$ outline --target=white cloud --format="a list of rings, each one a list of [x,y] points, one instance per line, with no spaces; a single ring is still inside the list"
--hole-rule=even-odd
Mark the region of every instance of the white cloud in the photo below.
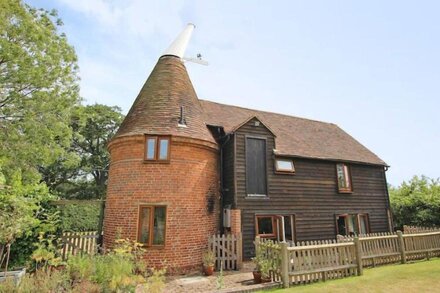
[[[167,35],[174,31],[178,28],[182,27],[180,12],[183,6],[183,1],[155,1],[133,0],[129,1],[115,0],[57,0],[61,3],[95,21],[100,25],[100,29],[109,33],[125,34],[129,34],[147,37],[157,33]]]

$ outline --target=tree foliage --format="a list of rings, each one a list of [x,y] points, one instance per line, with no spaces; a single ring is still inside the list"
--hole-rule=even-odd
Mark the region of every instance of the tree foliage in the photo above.
[[[60,215],[61,220],[60,227],[63,232],[78,231],[97,231],[101,206],[100,201],[81,201],[81,203],[76,203],[63,205],[59,205]]]
[[[58,33],[58,26],[62,24],[54,11],[49,12],[45,10],[32,8],[18,0],[2,0],[0,4],[0,162],[7,181],[17,172],[22,173],[22,178],[25,183],[33,183],[39,180],[37,166],[52,163],[64,150],[63,145],[68,145],[70,141],[70,135],[69,120],[72,109],[79,101],[78,90],[77,59],[73,47],[69,45],[65,35]]]
[[[77,198],[81,199],[86,198],[102,198],[105,194],[108,171],[110,160],[107,145],[116,132],[124,117],[119,107],[114,107],[98,104],[83,106],[77,106],[74,111],[70,125],[73,131],[71,144],[67,152],[52,165],[40,169],[43,175],[43,179],[50,188],[61,196],[67,198]]]
[[[440,179],[431,179],[425,176],[415,176],[408,182],[403,182],[398,188],[390,187],[390,199],[396,227],[401,227],[404,225],[429,226],[440,226]]]

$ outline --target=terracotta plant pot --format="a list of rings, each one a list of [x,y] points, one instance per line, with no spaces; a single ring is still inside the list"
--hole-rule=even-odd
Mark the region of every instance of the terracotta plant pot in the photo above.
[[[261,277],[261,281],[262,283],[266,283],[271,282],[271,277]]]
[[[259,284],[262,282],[261,273],[260,271],[253,270],[255,271],[253,271],[254,283]]]
[[[206,276],[210,276],[212,275],[214,271],[214,267],[212,266],[205,266],[203,267],[204,269],[204,273]]]

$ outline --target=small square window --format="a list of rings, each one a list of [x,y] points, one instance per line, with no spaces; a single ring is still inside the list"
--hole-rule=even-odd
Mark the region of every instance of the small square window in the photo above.
[[[293,160],[289,159],[277,159],[279,158],[275,159],[275,168],[276,172],[283,173],[294,173],[295,171]]]
[[[145,161],[152,162],[169,162],[170,150],[170,137],[156,136],[146,136],[145,151]]]
[[[257,235],[259,235],[263,237],[275,237],[276,235],[275,233],[274,220],[272,216],[257,216],[256,219],[256,225]]]
[[[352,192],[351,176],[350,172],[350,168],[345,164],[336,164],[337,177],[338,189],[340,193],[348,193]]]

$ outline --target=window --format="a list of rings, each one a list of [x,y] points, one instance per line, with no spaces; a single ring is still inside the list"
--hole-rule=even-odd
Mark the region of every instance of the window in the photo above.
[[[165,246],[165,238],[166,216],[166,206],[141,206],[139,209],[138,237],[138,242],[144,244],[148,246]]]
[[[275,161],[275,169],[276,173],[294,173],[295,171],[294,167],[293,160],[287,159],[280,159],[276,158]]]
[[[256,235],[261,236],[259,237],[269,238],[280,241],[295,241],[295,215],[257,215],[255,225],[256,223]]]
[[[368,214],[345,214],[341,215],[337,215],[336,220],[337,230],[337,234],[347,236],[349,236],[361,234],[365,234],[369,233],[369,229]]]
[[[246,187],[248,196],[267,196],[267,183],[266,176],[267,178],[266,165],[266,140],[257,138],[246,138]]]
[[[337,179],[339,192],[343,193],[343,192],[347,193],[352,192],[352,188],[350,171],[349,167],[345,164],[338,164],[336,165],[337,175]]]
[[[369,233],[368,216],[369,215],[364,214],[360,214],[358,215],[359,227],[359,233],[361,234],[365,234]]]
[[[169,161],[170,147],[169,148],[170,142],[170,137],[154,136],[148,136],[146,137],[146,141],[145,160],[148,161],[167,162]]]
[[[257,230],[257,234],[263,237],[274,237],[276,236],[275,231],[274,220],[272,216],[257,216],[256,227]]]

